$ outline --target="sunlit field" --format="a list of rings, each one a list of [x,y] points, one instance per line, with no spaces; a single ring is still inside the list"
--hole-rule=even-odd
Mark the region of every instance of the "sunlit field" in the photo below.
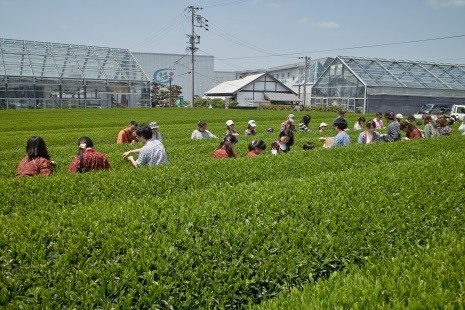
[[[317,132],[320,122],[332,123],[335,113],[305,111],[295,113],[297,122],[307,113],[311,114],[310,132],[297,132],[290,153],[273,156],[268,149],[271,142],[277,139],[280,123],[286,119],[289,111],[168,108],[163,109],[26,110],[0,111],[0,226],[0,308],[158,308],[162,309],[229,308],[295,309],[350,308],[463,308],[465,304],[465,236],[465,194],[464,137],[455,131],[448,137],[366,145],[356,144],[358,132],[349,129],[352,144],[345,148],[323,149],[318,137],[335,135],[331,128],[324,134]],[[169,160],[167,165],[135,169],[120,155],[141,145],[116,145],[117,133],[132,120],[144,123],[158,121]],[[56,168],[50,177],[14,178],[18,163],[24,155],[27,139],[34,134],[44,138]],[[107,154],[112,170],[70,175],[67,168],[77,150],[77,139],[84,135],[91,137],[97,150]],[[232,118],[241,136],[236,146],[238,159],[216,160],[211,158],[226,129],[225,121]],[[190,136],[200,119],[207,120],[209,130],[219,139],[191,141]],[[253,139],[262,139],[269,146],[263,155],[247,159],[247,143]],[[250,118],[257,122],[257,137],[245,137],[243,133]],[[310,151],[301,150],[304,142],[313,142],[316,147]],[[359,115],[346,114],[351,128]]]

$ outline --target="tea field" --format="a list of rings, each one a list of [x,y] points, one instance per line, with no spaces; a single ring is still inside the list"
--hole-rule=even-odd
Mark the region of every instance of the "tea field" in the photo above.
[[[236,147],[238,159],[215,160],[210,157],[221,139],[191,141],[190,136],[200,118],[206,120],[210,131],[222,138],[226,119],[233,119],[241,135],[249,119],[256,119],[258,135],[269,146],[277,137],[279,125],[290,112],[262,110],[174,109],[19,110],[0,111],[0,267],[0,307],[9,309],[26,308],[143,308],[164,309],[259,308],[263,309],[382,308],[465,308],[465,182],[464,137],[455,132],[451,137],[363,146],[356,144],[357,132],[349,130],[353,144],[344,148],[324,150],[318,140],[318,123],[332,123],[334,113],[311,112],[310,133],[297,133],[290,153],[272,156],[268,150],[257,158],[247,158],[247,139],[242,134]],[[120,157],[122,153],[140,145],[116,145],[116,136],[132,119],[141,123],[158,122],[169,160],[169,165],[136,169]],[[18,162],[24,157],[26,140],[33,135],[42,135],[57,166],[51,177],[14,178]],[[66,170],[77,149],[77,139],[83,135],[91,137],[97,150],[106,154],[112,166],[111,171],[69,175]],[[302,143],[312,141],[317,147],[311,151],[302,151]],[[351,129],[358,115],[349,114]],[[296,121],[308,112],[296,112]],[[274,127],[275,133],[266,133],[267,127]]]

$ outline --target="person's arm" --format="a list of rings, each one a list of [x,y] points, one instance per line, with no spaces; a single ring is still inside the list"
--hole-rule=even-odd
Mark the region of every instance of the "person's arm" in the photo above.
[[[364,140],[365,134],[364,132],[361,132],[358,137],[358,141],[356,141],[360,144],[364,144]]]
[[[124,143],[124,132],[125,134],[124,130],[121,130],[118,134],[117,138],[117,142],[115,143],[120,144]]]
[[[136,161],[133,156],[128,156],[127,159],[132,165],[134,168],[138,168],[139,166]]]
[[[133,153],[138,154],[139,154],[141,149],[139,148],[140,149],[136,149],[124,152],[122,155],[122,157],[126,159],[129,155]]]
[[[39,172],[40,175],[50,176],[53,170],[52,167],[51,161],[44,158],[45,159],[40,160],[38,164]]]
[[[71,173],[77,173],[80,163],[79,157],[77,156],[75,156],[70,164],[69,169],[68,167],[68,172]]]
[[[209,134],[210,138],[217,138],[217,136],[211,133],[211,132],[207,130],[205,131]]]

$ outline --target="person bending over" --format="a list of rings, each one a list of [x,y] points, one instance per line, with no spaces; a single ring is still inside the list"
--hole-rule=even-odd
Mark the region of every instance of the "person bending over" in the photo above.
[[[168,160],[165,149],[162,143],[158,140],[152,139],[152,131],[150,127],[145,125],[141,125],[136,131],[136,135],[139,140],[143,145],[142,148],[138,149],[139,153],[137,160],[134,159],[133,155],[129,155],[135,152],[137,150],[130,151],[123,153],[123,158],[125,158],[131,163],[134,168],[138,168],[142,166],[152,166],[164,164],[168,163]]]

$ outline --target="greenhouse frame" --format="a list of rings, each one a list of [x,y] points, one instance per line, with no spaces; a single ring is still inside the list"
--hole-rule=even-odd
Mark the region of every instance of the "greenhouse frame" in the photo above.
[[[14,109],[27,108],[32,109],[47,108],[92,108],[129,107],[150,107],[150,81],[130,52],[126,49],[43,42],[7,39],[0,38],[0,109]]]
[[[332,106],[338,106],[342,109],[359,113],[367,113],[384,112],[393,110],[397,113],[411,114],[416,112],[423,104],[445,104],[451,106],[458,103],[465,103],[465,65],[382,59],[374,58],[337,56],[312,87],[311,106],[319,106],[325,108]]]

